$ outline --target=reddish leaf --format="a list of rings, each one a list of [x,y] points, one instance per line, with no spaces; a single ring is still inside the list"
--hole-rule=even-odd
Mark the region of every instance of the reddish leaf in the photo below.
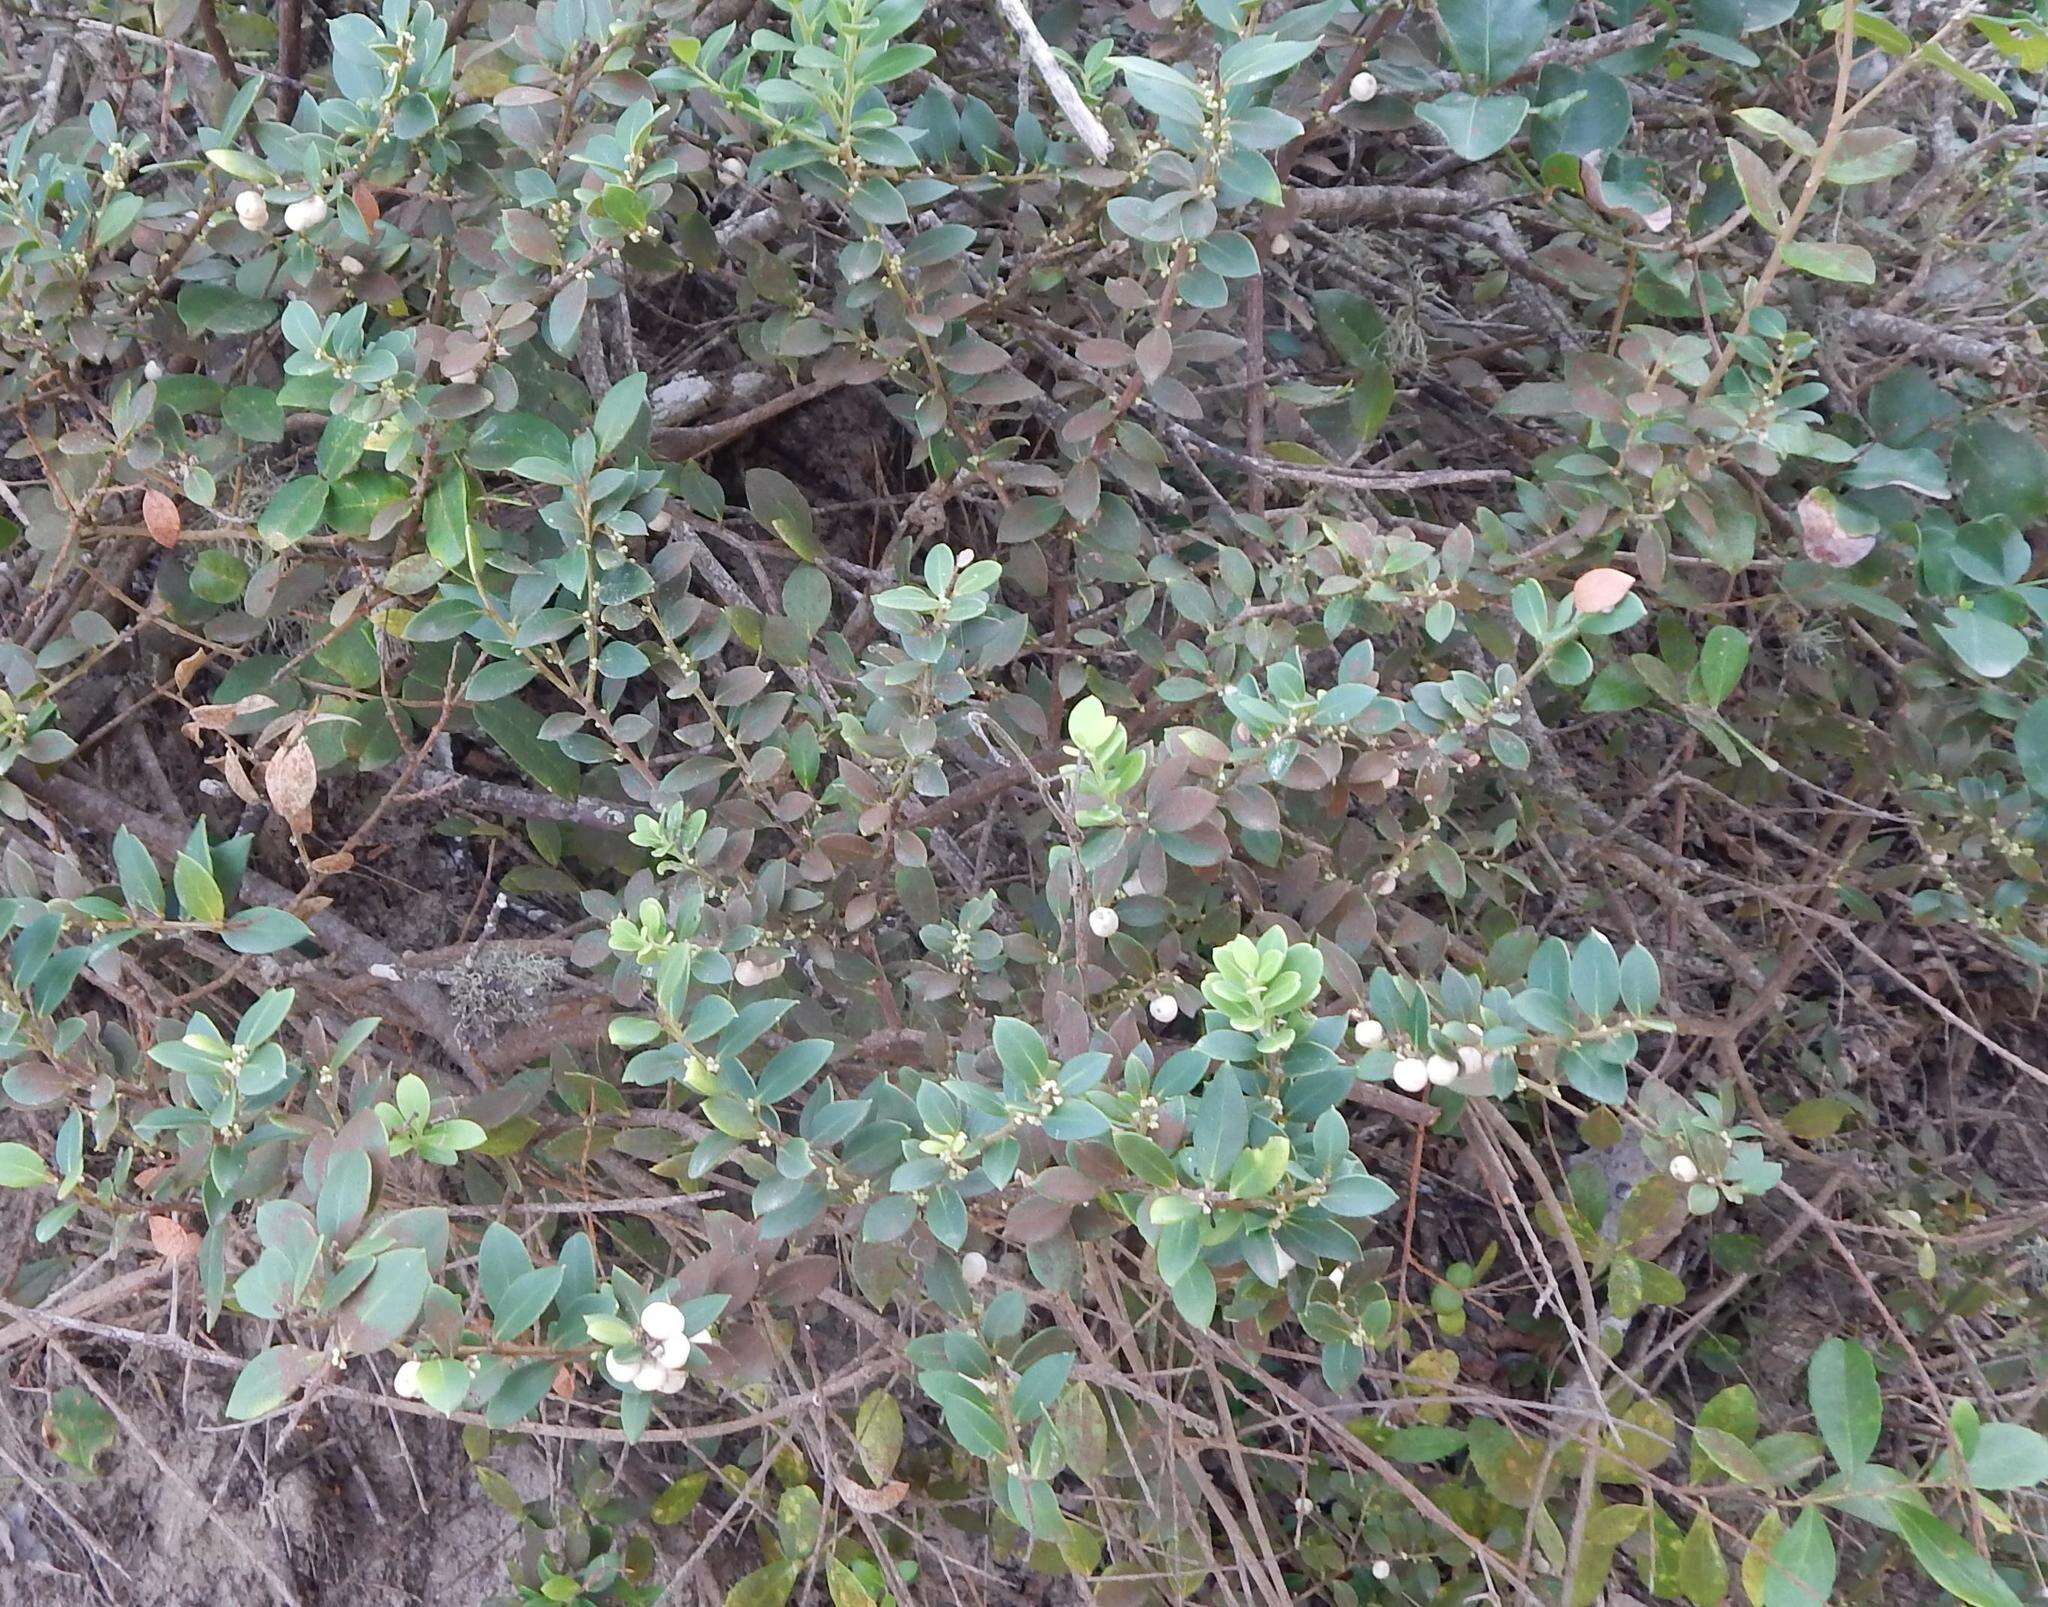
[[[150,488],[145,490],[142,502],[143,521],[150,538],[166,549],[176,546],[182,531],[182,519],[175,501],[160,490]]]

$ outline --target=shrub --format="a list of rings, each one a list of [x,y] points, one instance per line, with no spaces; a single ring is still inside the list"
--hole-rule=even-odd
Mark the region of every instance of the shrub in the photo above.
[[[239,1423],[329,1402],[459,1422],[484,1493],[521,1516],[510,1600],[644,1602],[701,1568],[733,1607],[981,1598],[1034,1570],[1097,1600],[1547,1601],[2017,1600],[2038,1585],[2039,990],[2048,725],[2037,536],[2048,520],[2030,234],[2043,25],[2030,15],[1767,0],[1576,10],[1529,1],[1061,9],[928,7],[920,0],[336,6],[328,19],[196,4],[15,20],[39,52],[0,179],[0,396],[13,423],[4,698],[6,1183],[42,1210],[9,1298],[40,1333],[148,1337],[63,1304],[126,1259],[189,1269]],[[521,1434],[585,1442],[554,1500],[522,1501],[492,1459]],[[77,1389],[64,1421],[87,1472],[112,1432]]]

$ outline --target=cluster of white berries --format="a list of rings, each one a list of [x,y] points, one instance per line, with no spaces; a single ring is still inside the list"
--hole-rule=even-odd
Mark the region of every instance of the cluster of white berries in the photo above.
[[[644,1307],[640,1317],[641,1355],[638,1361],[629,1360],[619,1347],[607,1352],[602,1363],[606,1376],[621,1389],[634,1388],[646,1392],[672,1394],[680,1390],[688,1378],[684,1370],[695,1349],[707,1341],[708,1331],[687,1336],[682,1310],[667,1301],[654,1301]]]
[[[1416,1094],[1431,1086],[1447,1087],[1463,1076],[1476,1076],[1487,1068],[1491,1058],[1486,1051],[1473,1043],[1456,1047],[1455,1054],[1433,1053],[1428,1055],[1404,1054],[1397,1057],[1392,1068],[1392,1080],[1402,1092]],[[1353,1026],[1353,1039],[1360,1049],[1372,1050],[1385,1043],[1387,1035],[1384,1025],[1371,1017],[1363,1017]]]
[[[1093,909],[1087,917],[1087,924],[1092,934],[1100,939],[1107,939],[1115,935],[1120,928],[1120,919],[1114,908],[1104,905]]]

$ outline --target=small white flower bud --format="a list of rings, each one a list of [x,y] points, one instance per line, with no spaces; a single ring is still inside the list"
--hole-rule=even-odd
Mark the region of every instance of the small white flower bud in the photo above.
[[[1120,918],[1115,910],[1107,906],[1098,906],[1089,913],[1087,921],[1089,929],[1097,938],[1106,939],[1116,934],[1120,927]]]
[[[236,217],[243,227],[252,231],[261,231],[267,228],[269,217],[269,208],[261,192],[254,189],[245,189],[237,195],[233,204]]]
[[[1385,1027],[1375,1019],[1368,1017],[1360,1020],[1354,1025],[1353,1032],[1354,1041],[1359,1048],[1369,1050],[1377,1047],[1384,1042],[1386,1035]]]
[[[985,1256],[979,1252],[971,1251],[962,1256],[960,1265],[963,1282],[970,1287],[978,1286],[988,1275],[988,1263]]]
[[[395,1394],[404,1399],[419,1399],[422,1393],[419,1382],[421,1363],[416,1360],[408,1360],[400,1364],[394,1377],[392,1387]]]
[[[1170,1024],[1179,1017],[1180,1009],[1177,1001],[1172,995],[1162,994],[1150,999],[1148,1006],[1149,1014],[1154,1021],[1162,1025]]]
[[[684,1318],[679,1308],[666,1301],[654,1301],[645,1306],[641,1312],[640,1325],[642,1332],[657,1342],[675,1337],[684,1332]]]
[[[1668,1164],[1669,1175],[1680,1184],[1689,1185],[1697,1181],[1700,1175],[1698,1164],[1688,1155],[1678,1154],[1673,1156]]]
[[[1460,1071],[1458,1062],[1450,1057],[1442,1055],[1433,1055],[1425,1062],[1425,1071],[1428,1082],[1436,1086],[1447,1086],[1456,1080]]]
[[[1392,1070],[1392,1078],[1398,1088],[1407,1093],[1418,1093],[1429,1085],[1430,1078],[1427,1064],[1420,1057],[1403,1056],[1397,1059]]]
[[[1364,104],[1373,100],[1379,92],[1379,83],[1375,75],[1369,70],[1361,70],[1353,76],[1349,83],[1348,94],[1351,101],[1358,104]]]

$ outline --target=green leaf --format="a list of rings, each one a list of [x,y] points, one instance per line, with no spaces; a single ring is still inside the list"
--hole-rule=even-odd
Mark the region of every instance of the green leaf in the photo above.
[[[1847,1472],[1870,1460],[1882,1429],[1883,1405],[1872,1358],[1860,1344],[1836,1336],[1818,1347],[1810,1360],[1808,1372],[1808,1396],[1822,1438],[1838,1467]]]
[[[325,1365],[325,1352],[294,1345],[280,1345],[261,1353],[241,1370],[226,1407],[226,1415],[233,1421],[247,1421],[277,1409]]]
[[[872,1481],[879,1484],[891,1477],[904,1445],[905,1426],[901,1407],[886,1390],[875,1390],[861,1401],[855,1417],[854,1436],[861,1463]]]
[[[514,698],[502,698],[495,701],[475,704],[471,711],[479,726],[521,770],[552,792],[565,797],[576,797],[581,781],[582,769],[555,744],[538,735],[543,718],[527,705]]]
[[[1951,1596],[1975,1607],[2020,1607],[2019,1599],[1966,1539],[1936,1515],[1911,1502],[1899,1499],[1892,1506],[1898,1529],[1925,1575]]]
[[[1978,1490],[1995,1491],[2032,1488],[2048,1481],[2048,1439],[2033,1429],[2017,1423],[1992,1422],[1982,1426],[1966,1464],[1971,1484]]]
[[[1380,361],[1386,333],[1386,319],[1368,298],[1348,290],[1331,289],[1316,292],[1312,299],[1318,332],[1342,361],[1354,370],[1362,373]]]
[[[319,526],[329,495],[329,483],[315,475],[301,475],[287,482],[271,496],[257,521],[258,533],[274,545],[288,546],[312,534]]]
[[[1861,246],[1835,242],[1805,242],[1794,241],[1783,246],[1782,257],[1786,265],[1823,279],[1851,284],[1870,285],[1875,282],[1875,264],[1869,252]]]
[[[814,518],[804,493],[786,476],[770,468],[749,468],[744,475],[748,509],[757,520],[781,539],[799,557],[813,564],[824,564],[827,555],[814,535]]]
[[[1515,94],[1478,97],[1462,92],[1453,92],[1416,106],[1416,115],[1439,131],[1454,153],[1467,161],[1478,161],[1497,153],[1513,140],[1525,121],[1531,103],[1524,97]]]
[[[1775,1482],[1766,1466],[1751,1448],[1731,1434],[1703,1425],[1696,1425],[1694,1429],[1695,1444],[1714,1465],[1741,1483],[1760,1489],[1770,1489]]]
[[[173,884],[182,918],[205,924],[217,924],[223,920],[225,912],[224,899],[210,868],[186,853],[179,853],[174,865]]]
[[[1437,21],[1452,60],[1459,71],[1488,84],[1501,82],[1529,59],[1553,30],[1557,18],[1563,16],[1539,0],[1438,0]]]
[[[1950,607],[1934,630],[1963,664],[1985,679],[1999,680],[2025,660],[2030,647],[2024,633],[1981,610]]]
[[[26,1145],[16,1142],[0,1142],[0,1187],[18,1189],[53,1185],[57,1180],[38,1152]]]
[[[1764,1572],[1762,1607],[1830,1607],[1837,1571],[1837,1553],[1821,1507],[1809,1506],[1770,1550]]]
[[[593,431],[601,459],[610,457],[624,440],[644,409],[649,375],[643,370],[637,370],[621,379],[608,390],[595,415]]]
[[[782,1607],[790,1598],[800,1573],[799,1564],[789,1561],[780,1561],[766,1566],[743,1577],[726,1593],[723,1607]]]
[[[1713,627],[1702,646],[1696,672],[1705,703],[1710,708],[1717,707],[1735,688],[1747,663],[1751,647],[1747,635],[1737,627],[1720,623]]]
[[[1218,1068],[1211,1078],[1193,1118],[1189,1141],[1197,1175],[1209,1187],[1220,1185],[1243,1149],[1248,1132],[1249,1110],[1236,1071],[1227,1065]]]
[[[1141,1180],[1158,1188],[1176,1188],[1180,1179],[1169,1156],[1154,1140],[1142,1134],[1126,1130],[1117,1130],[1111,1134],[1111,1143],[1115,1152],[1133,1174]]]
[[[261,443],[274,443],[284,438],[285,415],[276,394],[262,387],[242,386],[229,390],[222,404],[223,420],[231,431],[244,440]]]
[[[428,493],[422,513],[422,538],[429,554],[450,571],[460,574],[468,572],[473,538],[467,473],[458,465],[452,465],[435,480]]]
[[[267,907],[256,907],[239,912],[227,921],[221,932],[223,942],[235,953],[255,955],[274,953],[306,941],[312,937],[310,929],[302,919],[284,910]]]
[[[2048,520],[2048,450],[2031,431],[2015,427],[1997,418],[1979,418],[1957,430],[1949,470],[1957,490],[1959,511],[1972,520],[2002,515],[2022,528]]]
[[[132,908],[147,914],[159,916],[164,912],[164,884],[151,855],[135,836],[124,826],[118,830],[112,845],[112,852],[123,896]],[[2044,739],[2048,739],[2048,730],[2044,730]]]

